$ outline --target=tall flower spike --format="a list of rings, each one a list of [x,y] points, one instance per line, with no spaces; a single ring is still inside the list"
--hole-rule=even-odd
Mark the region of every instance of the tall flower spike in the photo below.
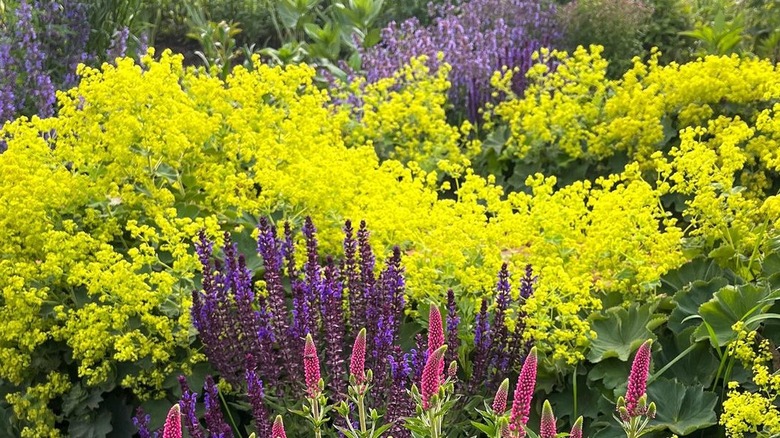
[[[557,434],[556,425],[556,421],[551,405],[548,400],[544,400],[540,426],[540,438],[555,438]]]
[[[643,415],[647,412],[647,408],[640,405],[639,400],[646,392],[646,387],[650,366],[652,340],[648,340],[640,346],[634,359],[629,376],[626,397],[626,409],[630,417],[635,417]]]
[[[428,352],[429,356],[443,345],[445,341],[444,337],[443,324],[441,314],[437,306],[431,305],[429,309],[428,341]]]
[[[430,408],[430,398],[438,392],[443,378],[443,359],[447,349],[447,345],[442,345],[428,357],[427,361],[422,374],[421,383],[421,392],[423,407],[426,410]]]
[[[311,334],[307,334],[303,355],[305,382],[308,395],[313,398],[318,396],[320,392],[319,383],[321,379],[320,366],[316,348]]]
[[[510,417],[510,429],[518,433],[521,437],[525,436],[523,426],[527,424],[530,412],[532,399],[535,388],[537,369],[537,351],[535,346],[531,350],[524,363],[517,381]]]
[[[583,436],[583,418],[581,415],[576,421],[571,429],[569,437],[572,438],[582,438]]]
[[[283,420],[281,415],[277,415],[272,428],[271,438],[286,438],[286,435],[284,427]]]
[[[362,327],[355,340],[351,356],[350,365],[350,374],[354,377],[357,384],[362,385],[366,380],[365,371],[366,337],[366,329]]]
[[[492,409],[494,413],[498,415],[502,415],[506,412],[508,393],[509,379],[505,378],[502,382],[497,391],[492,405]]]
[[[177,403],[170,409],[165,422],[163,432],[163,438],[181,438],[182,434],[181,417],[179,404]]]

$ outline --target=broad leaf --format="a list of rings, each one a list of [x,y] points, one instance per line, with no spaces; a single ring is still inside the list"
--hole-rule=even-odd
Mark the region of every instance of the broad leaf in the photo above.
[[[587,359],[593,363],[597,363],[608,358],[616,357],[623,361],[627,361],[631,353],[635,350],[646,340],[654,337],[651,330],[663,323],[665,319],[662,315],[653,313],[655,308],[649,304],[640,306],[633,305],[627,310],[623,308],[614,308],[606,310],[603,315],[592,321],[592,329],[598,334],[591,344]]]
[[[701,319],[693,319],[682,322],[690,316],[698,314],[699,308],[702,304],[712,299],[715,293],[727,285],[727,281],[723,278],[717,278],[707,281],[696,280],[687,287],[683,288],[674,295],[673,301],[678,305],[672,312],[669,318],[668,326],[674,333],[678,335],[686,328],[691,327],[695,327],[701,324]]]
[[[727,286],[716,292],[713,299],[701,305],[699,312],[705,323],[709,325],[716,339],[712,339],[709,329],[703,324],[693,333],[697,341],[709,339],[713,346],[723,346],[737,338],[731,327],[738,321],[747,319],[755,315],[765,312],[774,303],[764,301],[769,294],[768,288],[753,284],[746,284],[738,286]],[[758,323],[754,323],[749,329],[755,329]]]
[[[674,378],[685,384],[701,384],[707,386],[711,383],[718,368],[719,362],[709,344],[705,342],[699,342],[691,346],[693,329],[695,328],[691,327],[686,329],[678,335],[664,339],[659,342],[662,347],[655,357],[654,370],[659,370],[671,361],[677,360],[671,367],[664,372],[663,377],[670,379]],[[683,352],[684,356],[678,358]]]
[[[647,386],[648,401],[657,403],[657,416],[648,426],[650,430],[658,430],[667,429],[676,434],[682,436],[687,435],[695,431],[707,428],[717,423],[715,408],[717,401],[717,394],[705,391],[703,386],[699,385],[693,386],[687,386],[674,380],[660,379]]]
[[[615,358],[609,358],[593,366],[588,374],[588,381],[601,381],[605,388],[612,390],[625,384],[630,370],[630,366],[627,362],[621,361]]]

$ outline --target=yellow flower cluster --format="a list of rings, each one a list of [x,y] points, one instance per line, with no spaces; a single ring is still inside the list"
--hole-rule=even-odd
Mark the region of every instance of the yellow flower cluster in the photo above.
[[[723,404],[723,412],[720,419],[720,424],[724,426],[729,437],[741,438],[748,434],[756,434],[767,437],[776,436],[780,431],[780,411],[775,403],[780,395],[780,374],[776,372],[771,372],[773,356],[769,341],[765,339],[758,340],[757,331],[748,331],[741,321],[732,327],[734,331],[738,333],[738,338],[729,345],[729,354],[740,361],[745,368],[752,371],[752,380],[758,390],[754,392],[740,391],[738,382],[730,382],[727,397]]]
[[[348,88],[349,100],[361,102],[353,109],[357,116],[347,127],[346,145],[356,147],[372,143],[381,157],[393,159],[406,163],[414,161],[425,171],[443,170],[448,173],[459,176],[470,164],[469,160],[481,150],[479,142],[465,140],[472,128],[467,120],[458,128],[447,122],[447,92],[451,85],[447,78],[451,68],[446,64],[431,76],[425,56],[413,59],[392,77],[379,80],[373,83],[366,83],[364,78],[357,78]]]
[[[147,56],[140,67],[128,59],[99,70],[83,68],[80,86],[59,95],[60,111],[56,118],[14,121],[0,132],[9,147],[0,157],[0,275],[3,279],[0,340],[0,378],[29,389],[7,396],[22,421],[34,428],[54,426],[47,402],[69,390],[62,385],[35,392],[32,384],[54,371],[55,366],[32,361],[54,345],[67,345],[84,384],[93,386],[112,378],[118,365],[136,366],[120,383],[146,398],[158,395],[167,376],[202,358],[188,348],[193,334],[187,311],[198,265],[190,243],[200,228],[217,241],[222,231],[250,231],[258,214],[298,220],[303,215],[313,216],[324,252],[339,253],[344,219],[367,220],[380,258],[396,243],[404,250],[408,292],[412,300],[440,299],[448,287],[475,303],[491,293],[501,263],[509,262],[516,278],[530,262],[542,279],[525,309],[529,315],[526,335],[560,364],[573,364],[582,359],[592,331],[582,316],[599,309],[601,292],[621,292],[630,300],[648,296],[662,274],[682,264],[681,231],[660,207],[658,191],[641,178],[638,165],[629,165],[624,172],[595,182],[556,188],[556,179],[537,175],[527,180],[532,193],[507,193],[492,180],[476,176],[452,148],[465,143],[467,127],[445,129],[440,110],[395,115],[383,105],[399,105],[416,87],[382,91],[382,84],[365,91],[372,108],[361,118],[313,84],[314,71],[308,66],[238,68],[224,81],[182,68],[182,57],[164,53],[158,62]],[[438,176],[415,162],[417,151],[427,154],[426,140],[447,149],[437,167],[462,172],[455,198],[439,197]],[[424,80],[413,64],[411,73],[426,95],[418,96],[424,102],[436,102],[444,86],[438,76]],[[409,162],[379,161],[372,142],[390,137]],[[383,124],[401,116],[392,130]],[[399,134],[417,117],[421,123]]]
[[[711,56],[681,65],[674,63],[664,66],[658,64],[659,53],[655,51],[646,63],[635,57],[633,68],[617,81],[606,78],[607,62],[601,57],[602,47],[592,45],[589,50],[579,47],[572,55],[557,51],[541,51],[540,62],[527,73],[530,84],[522,96],[513,95],[507,86],[516,72],[495,75],[493,84],[499,90],[507,93],[509,98],[489,110],[491,124],[507,124],[511,133],[509,152],[521,157],[531,154],[549,153],[550,148],[564,152],[568,158],[603,159],[621,151],[644,164],[655,151],[663,149],[672,135],[689,126],[706,126],[707,121],[720,115],[738,113],[751,124],[766,104],[776,101],[780,95],[780,70],[770,61],[747,58]],[[760,148],[765,154],[778,149],[762,143]],[[548,67],[551,61],[559,65],[551,72]]]

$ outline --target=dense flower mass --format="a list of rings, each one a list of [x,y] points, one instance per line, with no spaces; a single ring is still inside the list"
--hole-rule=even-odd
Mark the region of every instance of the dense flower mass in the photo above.
[[[454,106],[465,108],[465,113],[472,122],[480,119],[479,111],[484,103],[490,100],[491,92],[489,84],[492,73],[505,67],[520,69],[523,73],[533,64],[532,53],[542,47],[547,47],[559,37],[552,6],[544,2],[528,0],[471,0],[462,2],[446,2],[442,5],[432,6],[434,18],[433,23],[425,27],[415,18],[399,23],[392,22],[384,29],[382,42],[363,55],[363,64],[370,82],[391,76],[412,58],[426,55],[435,69],[446,63],[452,67],[450,97]],[[521,74],[513,84],[516,92],[521,92],[525,84]],[[437,52],[443,52],[443,57],[437,58]]]

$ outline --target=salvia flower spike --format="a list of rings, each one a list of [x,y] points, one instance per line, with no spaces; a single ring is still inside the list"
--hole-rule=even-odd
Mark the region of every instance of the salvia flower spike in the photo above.
[[[516,386],[510,417],[510,430],[517,436],[525,436],[524,427],[527,423],[530,414],[532,398],[535,388],[537,369],[537,352],[536,347],[532,348],[523,365]]]
[[[652,340],[648,340],[640,346],[634,359],[631,370],[629,375],[627,391],[625,400],[627,413],[631,417],[637,417],[647,413],[647,405],[639,402],[646,393],[646,386],[650,368]]]
[[[443,345],[430,355],[427,360],[422,374],[421,383],[421,392],[423,409],[427,411],[430,407],[430,399],[438,392],[443,379],[443,358],[448,346]]]
[[[548,400],[544,400],[540,426],[540,432],[539,434],[540,438],[555,438],[557,434],[556,425],[556,421],[551,405]]]
[[[286,438],[286,434],[284,426],[282,416],[278,414],[274,422],[272,427],[271,438]]]
[[[163,438],[181,438],[182,434],[181,417],[179,403],[173,405],[168,414],[164,425],[163,434]]]
[[[366,381],[365,368],[366,342],[366,329],[362,327],[355,340],[350,361],[350,374],[354,377],[357,384],[362,385]]]
[[[316,348],[311,334],[307,334],[303,355],[304,371],[305,382],[308,395],[313,398],[316,398],[320,392],[320,383],[321,377],[319,361]]]

